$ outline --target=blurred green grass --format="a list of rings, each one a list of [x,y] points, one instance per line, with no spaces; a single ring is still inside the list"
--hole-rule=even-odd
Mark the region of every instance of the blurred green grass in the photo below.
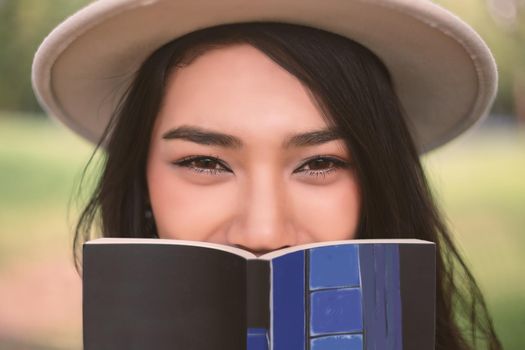
[[[63,246],[64,241],[69,239],[68,235],[74,218],[68,221],[68,202],[74,187],[74,183],[78,180],[84,165],[90,154],[90,148],[88,144],[48,119],[41,116],[31,116],[2,112],[0,118],[0,268],[21,254],[26,254],[28,259],[44,247],[51,249]]]
[[[520,350],[525,348],[524,328],[525,324],[525,259],[524,255],[525,243],[525,132],[517,130],[490,130],[482,128],[422,158],[432,186],[457,242],[485,294],[499,334],[507,350]],[[68,213],[68,203],[85,164],[91,153],[91,146],[55,123],[45,118],[0,112],[0,272],[18,263],[58,252],[69,254],[72,228],[77,214],[74,204]]]
[[[504,344],[504,349],[513,350],[520,350],[525,348],[525,255],[525,129],[506,127],[477,129],[425,157],[424,163],[437,199],[441,206],[455,240],[478,281],[493,317],[497,331]]]

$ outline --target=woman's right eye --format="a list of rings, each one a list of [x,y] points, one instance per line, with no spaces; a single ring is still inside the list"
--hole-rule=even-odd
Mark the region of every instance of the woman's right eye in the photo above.
[[[190,168],[189,169],[198,173],[203,173],[213,175],[217,175],[228,172],[232,172],[232,170],[227,167],[222,160],[217,157],[205,156],[190,156],[182,159],[178,161],[173,162],[173,164],[182,167]]]

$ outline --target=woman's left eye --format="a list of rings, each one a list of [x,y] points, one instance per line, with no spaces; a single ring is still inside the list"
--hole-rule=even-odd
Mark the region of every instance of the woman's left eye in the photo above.
[[[293,173],[304,173],[308,176],[324,176],[337,170],[342,168],[345,169],[350,167],[350,164],[342,160],[335,158],[331,157],[327,157],[317,156],[318,157],[311,158],[300,167]]]

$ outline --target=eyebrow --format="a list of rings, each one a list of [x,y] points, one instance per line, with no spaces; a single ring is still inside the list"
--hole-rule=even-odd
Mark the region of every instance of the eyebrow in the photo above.
[[[182,126],[175,129],[172,129],[162,135],[162,139],[167,140],[180,139],[193,142],[204,145],[208,145],[219,146],[229,148],[238,148],[242,147],[242,141],[238,138],[234,136],[207,130],[199,127],[189,126]]]
[[[235,136],[217,132],[194,126],[181,126],[170,130],[162,135],[162,139],[169,140],[180,139],[204,145],[208,145],[229,148],[242,148],[243,142]],[[332,129],[321,129],[293,135],[285,140],[282,146],[283,148],[300,147],[308,147],[323,144],[337,139],[341,139],[342,135],[338,132]]]
[[[294,135],[288,139],[283,143],[283,148],[298,147],[305,147],[318,145],[322,144],[338,139],[342,139],[342,135],[336,131],[332,129],[322,129]]]

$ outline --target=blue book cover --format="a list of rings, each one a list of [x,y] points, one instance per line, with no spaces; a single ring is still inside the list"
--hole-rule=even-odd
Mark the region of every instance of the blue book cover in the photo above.
[[[83,317],[84,349],[236,349],[259,350],[390,350],[435,349],[435,243],[418,240],[356,240],[323,242],[287,248],[258,257],[248,252],[233,247],[201,242],[154,239],[104,238],[84,243],[83,272]]]

